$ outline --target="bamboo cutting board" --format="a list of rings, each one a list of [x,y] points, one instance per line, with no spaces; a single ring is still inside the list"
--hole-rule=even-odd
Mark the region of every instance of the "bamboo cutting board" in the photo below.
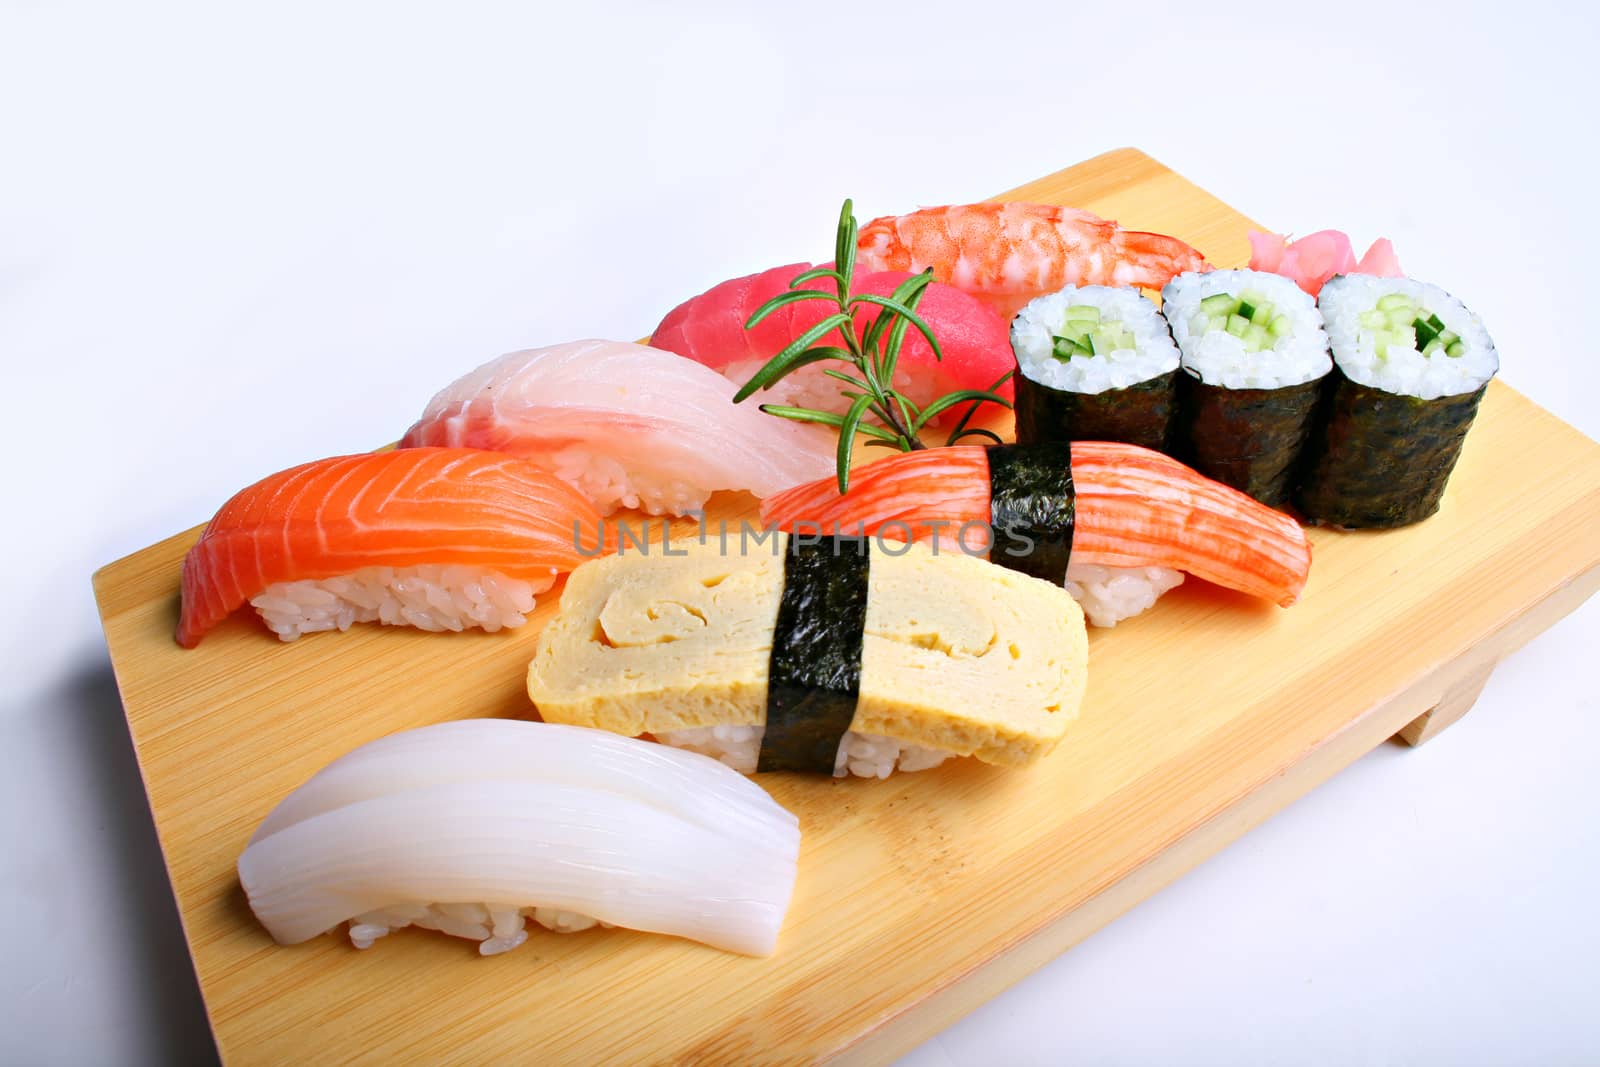
[[[762,782],[803,824],[800,878],[776,956],[755,961],[666,937],[603,929],[562,936],[534,929],[522,949],[484,960],[469,941],[407,929],[360,953],[341,934],[291,948],[276,947],[249,913],[233,866],[250,833],[278,800],[339,754],[392,731],[456,717],[529,714],[522,675],[554,593],[526,628],[506,634],[430,635],[371,626],[281,645],[249,614],[237,615],[190,652],[174,645],[180,559],[199,531],[190,530],[101,569],[94,582],[126,713],[211,1022],[224,1059],[237,1064],[308,1062],[740,1063],[885,1062],[1060,953],[1395,733],[1418,743],[1466,711],[1495,662],[1577,606],[1600,585],[1600,447],[1498,381],[1489,390],[1440,514],[1411,529],[1378,533],[1313,532],[1314,565],[1303,602],[1283,611],[1190,580],[1147,615],[1091,636],[1091,679],[1081,719],[1053,755],[1029,770],[1007,771],[964,761],[882,782],[763,776]],[[1121,149],[1012,191],[1007,197],[1080,205],[1135,228],[1176,234],[1223,266],[1247,259],[1246,218],[1140,153]],[[753,514],[748,496],[716,499],[711,519]]]

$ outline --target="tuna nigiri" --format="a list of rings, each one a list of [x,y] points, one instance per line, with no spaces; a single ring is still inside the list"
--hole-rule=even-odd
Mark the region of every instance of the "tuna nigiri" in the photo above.
[[[182,607],[176,641],[187,649],[248,599],[282,640],[368,621],[417,626],[427,630],[498,629],[523,623],[538,594],[584,559],[578,530],[599,530],[600,516],[582,495],[541,469],[515,457],[476,450],[429,448],[333,458],[293,467],[254,484],[225,503],[186,556],[182,573]]]
[[[1287,607],[1296,601],[1309,573],[1310,545],[1296,521],[1155,451],[1128,444],[1079,441],[1070,444],[1070,469],[1075,505],[1066,578],[1068,588],[1081,602],[1091,622],[1104,627],[1149,608],[1159,595],[1182,580],[1181,572]],[[972,523],[992,533],[999,524],[991,512],[991,447],[955,446],[891,456],[854,470],[848,494],[841,496],[833,479],[824,479],[780,493],[762,502],[762,521],[786,530],[816,528],[924,539],[957,536],[960,549],[983,548],[983,538],[972,532],[970,546],[962,528]],[[1040,450],[1067,446],[997,446]]]
[[[703,365],[670,352],[631,343],[587,340],[507,354],[462,377],[435,396],[420,419],[404,436],[400,448],[442,445],[491,449],[521,455],[577,487],[604,513],[620,507],[640,507],[654,514],[682,514],[700,508],[714,490],[745,490],[761,496],[826,474],[835,464],[835,440],[829,432],[768,415],[753,405],[734,405],[735,385]]]
[[[669,311],[651,337],[652,346],[678,353],[715,369],[740,386],[750,379],[768,360],[837,308],[824,301],[805,300],[783,306],[748,331],[744,325],[762,304],[788,289],[790,280],[812,267],[807,263],[796,263],[725,281]],[[918,406],[958,389],[988,390],[1014,366],[1006,324],[988,306],[958,289],[935,282],[926,288],[916,311],[939,340],[942,358],[936,358],[926,339],[914,329],[907,332],[897,366],[893,387]],[[837,381],[825,375],[823,365],[810,365],[788,375],[760,395],[763,401],[843,413],[849,407]],[[881,271],[855,274],[852,291],[888,297],[912,275],[903,271]],[[878,309],[864,307],[856,315],[858,334],[864,334]],[[828,278],[805,283],[802,288],[826,291],[835,284]],[[1011,399],[1009,380],[995,391],[1004,398]],[[945,418],[958,418],[966,408],[960,406],[948,410]],[[836,332],[816,343],[842,344]]]
[[[561,933],[603,923],[689,938],[731,951],[759,956],[773,953],[795,882],[800,834],[797,820],[757,785],[707,757],[580,727],[478,718],[423,727],[372,741],[333,762],[286,798],[264,821],[237,862],[240,881],[257,917],[279,943],[302,943],[348,920],[350,940],[361,949],[397,928],[414,925],[477,941],[483,956],[511,950],[526,941],[525,918]]]
[[[858,270],[933,270],[935,279],[954,286],[987,302],[1008,321],[1033,298],[1073,285],[1134,286],[1158,290],[1179,273],[1210,269],[1199,252],[1178,239],[1159,234],[1125,230],[1113,222],[1075,208],[1021,202],[985,203],[926,208],[907,215],[875,219],[858,233]]]

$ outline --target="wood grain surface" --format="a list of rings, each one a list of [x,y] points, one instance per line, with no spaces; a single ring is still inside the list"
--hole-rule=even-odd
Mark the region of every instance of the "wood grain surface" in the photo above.
[[[177,535],[99,571],[94,582],[126,713],[210,1019],[229,1063],[728,1063],[885,1062],[1066,949],[1415,720],[1419,739],[1464,712],[1493,663],[1564,615],[1600,586],[1600,447],[1499,382],[1490,387],[1439,515],[1406,530],[1377,533],[1312,532],[1315,560],[1303,602],[1283,611],[1191,580],[1142,617],[1091,635],[1091,680],[1081,719],[1053,755],[1026,771],[1008,771],[965,761],[880,782],[763,776],[762,783],[802,821],[800,880],[776,956],[757,961],[662,936],[598,929],[563,937],[535,928],[522,949],[485,960],[468,941],[407,929],[360,953],[341,934],[291,948],[275,946],[247,909],[233,864],[257,824],[283,796],[339,754],[395,730],[463,716],[529,716],[522,674],[553,593],[529,625],[508,634],[436,635],[372,626],[280,644],[248,613],[237,614],[191,652],[175,646],[180,559],[199,531]],[[1222,266],[1247,259],[1246,218],[1137,151],[1120,149],[1005,194],[1085,207],[1135,227],[1180,235]],[[748,496],[715,499],[712,518],[751,514]],[[439,384],[418,382],[419,405]]]

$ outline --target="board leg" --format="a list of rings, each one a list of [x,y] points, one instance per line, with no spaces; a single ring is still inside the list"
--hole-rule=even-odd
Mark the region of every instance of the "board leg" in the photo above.
[[[1436,705],[1400,730],[1397,736],[1411,746],[1418,746],[1431,739],[1464,716],[1477,700],[1496,666],[1496,661],[1491,660],[1454,683],[1443,695]]]

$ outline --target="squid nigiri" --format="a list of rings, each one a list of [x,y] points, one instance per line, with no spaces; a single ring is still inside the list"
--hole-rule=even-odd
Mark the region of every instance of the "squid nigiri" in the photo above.
[[[743,490],[761,496],[823,475],[835,465],[835,438],[825,430],[768,415],[754,405],[732,403],[737,387],[713,370],[674,353],[626,342],[584,340],[508,354],[472,371],[437,394],[401,441],[401,448],[440,445],[489,449],[521,455],[575,486],[605,514],[619,507],[639,507],[653,514],[683,514],[700,508],[714,490]]]
[[[749,330],[743,325],[764,303],[788,289],[790,280],[812,267],[807,263],[797,263],[726,281],[672,309],[650,337],[652,346],[685,355],[718,371],[741,386],[771,358],[835,309],[825,301],[803,300],[780,308]],[[926,288],[916,311],[939,340],[942,358],[937,358],[924,337],[916,330],[907,331],[897,366],[893,387],[920,407],[939,396],[962,389],[987,390],[1015,366],[1006,325],[988,306],[958,289],[935,282]],[[850,404],[820,364],[793,371],[760,395],[764,401],[843,413]],[[899,270],[855,274],[853,291],[887,297],[913,275]],[[878,309],[857,311],[857,334],[864,334]],[[831,289],[833,281],[820,278],[801,287],[821,291]],[[1009,380],[994,390],[1005,400],[1013,395]],[[954,420],[966,409],[960,405],[947,411],[945,417]],[[836,332],[818,343],[843,343]]]
[[[932,267],[935,277],[989,303],[1008,322],[1021,307],[1036,297],[1074,285],[1134,286],[1158,290],[1179,273],[1210,269],[1201,253],[1178,239],[1159,234],[1125,230],[1113,222],[1075,208],[1022,202],[984,203],[925,208],[907,215],[875,219],[859,231],[857,269],[917,271]]]
[[[280,944],[300,943],[349,921],[349,938],[360,949],[397,928],[414,925],[474,940],[484,956],[511,950],[526,941],[525,918],[562,933],[586,929],[600,923],[691,938],[729,951],[760,956],[772,954],[795,883],[800,835],[797,819],[754,783],[710,758],[586,728],[498,719],[475,719],[425,726],[369,742],[333,762],[288,796],[263,822],[238,860],[239,877],[254,914]]]
[[[1095,626],[1108,626],[1149,608],[1161,594],[1182,581],[1182,572],[1286,607],[1296,602],[1308,576],[1312,552],[1304,531],[1293,519],[1198,473],[1163,454],[1130,444],[1080,441],[1069,445],[955,446],[895,455],[855,469],[847,495],[838,494],[836,481],[824,478],[763,500],[762,521],[785,530],[816,528],[923,540],[955,536],[963,550],[978,549],[1002,527],[993,490],[995,456],[1019,456],[1044,467],[1070,467],[1070,500],[1016,500],[1022,509],[1055,508],[1069,514],[1065,582]],[[982,535],[964,533],[975,526],[989,532]]]
[[[512,456],[474,450],[428,448],[326,459],[291,468],[248,487],[226,502],[185,557],[182,573],[182,607],[176,638],[182,647],[194,648],[206,633],[248,600],[282,640],[370,621],[436,630],[497,629],[523,624],[537,594],[585,559],[577,530],[599,530],[600,517],[586,499],[568,485],[535,466]]]

